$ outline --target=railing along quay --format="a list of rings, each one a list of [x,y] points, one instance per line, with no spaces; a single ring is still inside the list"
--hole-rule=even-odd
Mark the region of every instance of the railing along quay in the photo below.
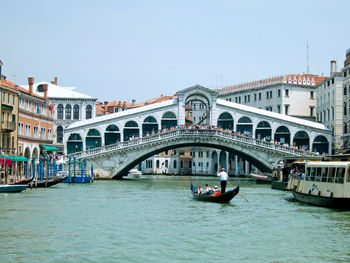
[[[121,142],[100,147],[79,152],[66,155],[65,158],[73,157],[78,158],[82,158],[99,154],[127,148],[132,146],[145,144],[151,142],[161,141],[165,139],[174,138],[181,136],[186,136],[190,135],[199,136],[197,135],[206,136],[215,136],[239,142],[243,142],[251,145],[255,145],[266,148],[273,149],[287,153],[299,156],[317,156],[320,154],[312,152],[305,151],[291,147],[253,138],[243,135],[218,130],[206,129],[187,129],[185,130],[173,130],[149,136],[139,138],[123,142]]]

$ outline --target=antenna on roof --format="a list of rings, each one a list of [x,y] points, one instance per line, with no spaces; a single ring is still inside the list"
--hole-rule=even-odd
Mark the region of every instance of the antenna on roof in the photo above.
[[[307,53],[306,57],[307,67],[307,74],[309,74],[309,45],[307,40]]]

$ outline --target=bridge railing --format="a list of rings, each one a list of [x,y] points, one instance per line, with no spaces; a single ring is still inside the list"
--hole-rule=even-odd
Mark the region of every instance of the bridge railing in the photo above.
[[[165,132],[153,135],[131,140],[108,145],[79,152],[66,155],[65,158],[73,157],[77,158],[81,158],[95,155],[101,153],[113,151],[137,145],[145,144],[150,142],[163,140],[174,137],[191,135],[198,136],[216,136],[227,139],[246,143],[276,150],[281,151],[295,155],[301,156],[320,155],[317,153],[310,152],[272,142],[257,139],[247,136],[235,133],[220,130],[212,129],[183,129],[179,130],[172,130]]]

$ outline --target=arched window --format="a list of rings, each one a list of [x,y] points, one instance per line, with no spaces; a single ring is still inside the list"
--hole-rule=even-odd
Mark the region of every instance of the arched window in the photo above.
[[[266,121],[260,121],[262,122],[258,123],[255,134],[256,138],[262,140],[271,141],[271,134],[272,132],[270,124]]]
[[[112,124],[107,127],[105,133],[105,145],[115,144],[116,143],[120,141],[120,133],[119,128],[115,125]]]
[[[57,135],[57,143],[62,143],[63,141],[63,128],[62,126],[58,126],[57,129],[56,133]]]
[[[71,119],[71,106],[69,103],[67,106],[66,104],[65,113],[65,119]]]
[[[87,105],[86,108],[86,119],[88,119],[92,118],[92,106],[91,105]]]
[[[86,149],[91,149],[99,147],[101,147],[101,137],[100,132],[96,129],[90,129],[87,134],[86,139]]]
[[[248,135],[252,135],[253,125],[251,119],[247,117],[241,117],[237,123],[237,132],[241,133],[242,134]]]
[[[57,108],[57,119],[63,119],[63,105],[61,104],[59,104]]]
[[[233,126],[234,122],[231,114],[227,112],[221,113],[218,119],[218,125],[216,125],[220,128],[233,130]]]
[[[164,128],[169,129],[172,127],[176,127],[177,125],[177,120],[176,115],[172,112],[167,112],[163,114],[161,122],[161,128],[164,129]]]
[[[67,154],[73,153],[75,152],[79,152],[83,150],[83,144],[82,139],[80,135],[81,134],[74,133],[72,134],[70,134],[70,135],[67,142]]]
[[[134,121],[129,121],[125,124],[124,128],[123,133],[124,131],[124,141],[127,141],[131,139],[136,139],[134,138],[139,137],[139,131],[138,124]]]
[[[144,121],[142,125],[142,135],[145,136],[154,134],[158,132],[158,124],[156,119],[152,116],[148,116]]]
[[[79,120],[79,114],[80,116],[79,111],[79,105],[74,105],[73,110],[73,119],[75,120]]]

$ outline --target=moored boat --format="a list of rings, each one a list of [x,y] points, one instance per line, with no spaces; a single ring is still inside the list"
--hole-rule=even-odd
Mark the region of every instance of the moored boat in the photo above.
[[[26,184],[20,185],[16,185],[2,184],[4,185],[0,185],[0,193],[6,193],[17,192],[21,192],[27,188],[29,186]]]
[[[270,175],[263,175],[251,173],[250,175],[256,183],[261,184],[271,184],[272,180],[272,176]]]
[[[271,184],[271,189],[286,191],[288,191],[287,184],[288,186],[288,182],[278,181],[272,181]]]
[[[194,199],[199,201],[203,201],[221,203],[227,203],[231,201],[239,192],[239,185],[235,188],[224,193],[225,194],[216,195],[216,196],[205,194],[199,194],[197,193],[197,189],[191,182],[191,184],[190,188]]]
[[[67,177],[68,176],[58,176],[50,179],[37,181],[33,180],[30,185],[30,187],[35,188],[41,188],[50,187],[64,181]]]
[[[31,178],[27,179],[23,179],[19,181],[8,184],[10,185],[21,185],[25,184],[27,185],[33,181],[34,177],[33,175]]]
[[[291,176],[291,177],[288,183],[288,188],[293,194],[296,200],[318,206],[350,210],[350,162],[329,161],[327,162],[320,161],[318,162],[308,162],[305,166],[305,177],[301,176]]]

